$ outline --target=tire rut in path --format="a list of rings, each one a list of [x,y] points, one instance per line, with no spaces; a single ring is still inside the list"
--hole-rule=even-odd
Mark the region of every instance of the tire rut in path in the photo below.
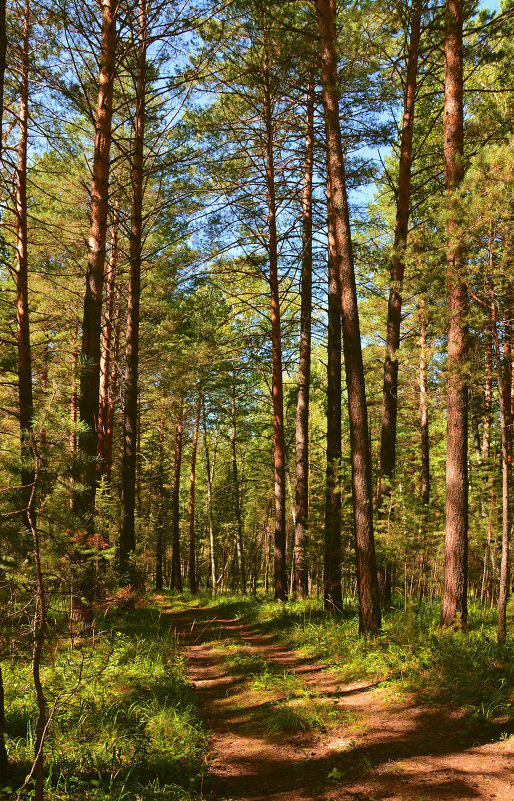
[[[419,708],[411,703],[392,701],[384,686],[365,684],[344,685],[319,665],[301,657],[270,636],[259,634],[237,620],[221,618],[208,609],[190,608],[182,611],[164,610],[188,661],[189,675],[196,689],[202,716],[213,737],[213,758],[202,794],[211,801],[229,799],[236,801],[377,801],[514,801],[514,741],[491,741],[491,732],[483,734],[481,743],[477,741],[477,733],[467,733],[460,715]],[[230,675],[225,663],[229,643],[239,642],[247,653],[266,660],[281,670],[298,675],[303,685],[321,703],[330,706],[330,721],[340,712],[340,720],[323,731],[289,731],[270,734],[264,724],[275,699],[251,691],[248,687],[248,676]]]

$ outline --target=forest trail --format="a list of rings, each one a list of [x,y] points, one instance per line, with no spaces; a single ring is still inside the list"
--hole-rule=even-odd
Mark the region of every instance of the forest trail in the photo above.
[[[237,620],[217,616],[215,610],[191,607],[178,611],[164,609],[188,662],[189,674],[196,690],[202,715],[213,736],[213,758],[202,796],[211,801],[398,801],[476,801],[488,799],[514,801],[514,739],[500,739],[501,730],[470,730],[462,716],[437,709],[420,708],[394,697],[384,684],[342,685],[335,676],[289,650],[277,639],[261,634]]]

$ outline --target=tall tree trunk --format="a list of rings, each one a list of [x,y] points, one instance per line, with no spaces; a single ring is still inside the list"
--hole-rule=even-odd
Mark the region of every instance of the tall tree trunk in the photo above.
[[[465,371],[468,347],[466,316],[467,304],[467,288],[464,280],[461,247],[456,240],[458,221],[452,207],[453,192],[462,180],[463,172],[463,61],[462,53],[463,17],[462,0],[446,0],[444,135],[444,157],[448,212],[447,223],[447,266],[449,322],[448,351],[447,449],[446,466],[446,515],[445,566],[441,621],[443,626],[450,626],[460,616],[460,624],[465,625],[467,618],[468,507],[468,386]]]
[[[159,493],[159,502],[157,522],[156,543],[156,557],[155,588],[157,592],[163,590],[163,564],[164,550],[163,546],[164,542],[164,454],[164,413],[161,412],[159,431],[159,464],[158,471]]]
[[[120,348],[120,338],[121,318],[119,306],[114,311],[112,347],[112,353],[110,361],[110,369],[109,390],[107,400],[107,404],[106,426],[104,442],[105,477],[108,485],[111,485],[111,480],[113,464],[113,455],[115,412],[118,389],[118,364]]]
[[[335,47],[336,0],[316,0],[316,5],[320,38],[320,57],[322,70],[323,100],[327,144],[328,178],[334,214],[334,220],[337,267],[341,290],[343,346],[348,397],[352,474],[352,492],[355,526],[355,539],[359,604],[359,629],[361,634],[377,631],[381,625],[381,618],[373,530],[371,460],[357,298],[342,146],[339,115],[337,80],[337,61]]]
[[[174,480],[172,498],[172,558],[170,588],[182,593],[182,583],[180,549],[180,480],[183,433],[183,398],[181,398],[177,416],[175,448]]]
[[[0,157],[3,149],[2,127],[3,121],[4,93],[4,81],[6,65],[7,38],[6,27],[6,0],[0,0]]]
[[[206,469],[207,491],[207,508],[209,524],[209,537],[210,559],[211,570],[212,592],[213,598],[216,594],[217,586],[214,534],[214,522],[212,498],[212,483],[213,479],[216,454],[216,449],[214,452],[212,466],[211,468],[207,434],[207,425],[204,399],[202,401],[203,437]]]
[[[232,389],[231,408],[231,421],[232,425],[230,435],[231,458],[233,482],[234,504],[234,508],[236,516],[237,529],[236,534],[236,548],[237,562],[240,585],[243,594],[246,594],[246,575],[244,554],[243,541],[242,508],[240,486],[237,463],[236,442],[236,433],[237,419],[235,399],[235,382]]]
[[[272,105],[270,83],[270,61],[268,50],[267,31],[265,30],[266,39],[263,70],[264,84],[264,119],[266,135],[266,174],[268,217],[268,245],[271,312],[272,366],[272,394],[274,425],[274,487],[275,509],[274,568],[274,599],[285,600],[287,596],[286,543],[286,495],[283,390],[281,329],[279,281],[278,276],[278,252],[276,218],[275,176],[274,159],[274,126],[272,116]]]
[[[282,381],[282,340],[280,320],[280,296],[278,276],[278,259],[274,151],[274,129],[271,110],[271,99],[269,65],[269,59],[266,53],[264,68],[264,119],[266,130],[266,178],[268,209],[268,228],[269,276],[271,303],[271,336],[272,358],[273,440],[275,485],[275,525],[274,570],[275,596],[276,600],[285,600],[287,596],[286,553],[286,471],[284,429],[284,393]]]
[[[309,405],[311,358],[312,277],[312,190],[314,139],[314,73],[311,69],[307,93],[307,112],[304,174],[302,200],[302,254],[300,341],[296,427],[296,496],[295,519],[294,564],[294,591],[300,599],[308,596],[308,569],[305,557],[305,547],[308,528],[308,508],[309,488],[308,484],[309,452]]]
[[[16,176],[16,303],[19,410],[21,452],[21,495],[23,524],[27,532],[31,531],[29,516],[31,500],[34,496],[32,489],[34,482],[34,463],[31,441],[34,409],[33,404],[32,373],[28,292],[27,195],[27,146],[29,107],[29,45],[30,11],[29,0],[25,0],[23,22],[22,56],[21,73],[18,158]]]
[[[189,570],[190,590],[193,595],[197,592],[196,559],[195,522],[195,491],[196,469],[196,463],[198,436],[200,417],[202,402],[201,394],[199,394],[192,446],[189,505]]]
[[[504,352],[505,350],[505,370],[502,366],[497,324],[496,299],[493,292],[491,298],[491,325],[496,361],[496,366],[500,411],[501,442],[502,482],[502,543],[500,569],[500,578],[498,600],[498,619],[497,638],[500,643],[505,641],[507,630],[507,623],[506,612],[509,588],[509,548],[510,526],[510,483],[509,479],[510,465],[510,408],[511,386],[511,371],[509,331],[510,326],[508,305],[506,311]]]
[[[401,294],[405,268],[404,261],[404,251],[407,240],[410,209],[412,150],[421,18],[422,0],[413,0],[405,91],[399,167],[399,175],[394,243],[394,251],[390,269],[391,286],[389,294],[386,339],[386,353],[384,365],[380,465],[380,482],[378,500],[378,506],[380,510],[383,498],[391,494],[391,483],[396,465],[397,413],[398,395],[398,361],[397,354],[400,344],[400,337],[402,298]]]
[[[485,355],[484,396],[484,408],[482,449],[483,461],[487,462],[489,458],[490,446],[491,413],[492,409],[492,334],[491,311],[489,308],[489,313],[486,330]],[[486,271],[486,278],[485,285],[486,293],[492,291],[491,279],[493,266],[494,236],[494,228],[491,222],[489,234],[489,265]]]
[[[143,150],[144,140],[146,79],[147,0],[140,0],[138,7],[138,46],[133,147],[131,163],[131,220],[128,305],[127,316],[124,419],[121,495],[120,562],[120,574],[130,580],[132,572],[129,567],[129,556],[134,553],[136,544],[135,520],[138,413],[139,326],[140,316],[142,222],[144,155]]]
[[[115,67],[116,15],[117,3],[113,0],[101,0],[102,23],[98,97],[95,122],[95,132],[92,174],[90,222],[88,244],[88,258],[83,313],[81,355],[82,367],[80,381],[79,414],[85,430],[79,437],[79,445],[83,462],[79,478],[84,487],[75,500],[75,512],[81,519],[81,527],[85,528],[86,538],[94,532],[94,509],[96,489],[96,466],[100,371],[100,346],[103,284],[107,228],[113,87]]]
[[[327,189],[328,231],[328,330],[327,353],[327,452],[324,549],[324,610],[330,612],[341,609],[342,603],[341,572],[341,497],[339,481],[341,458],[341,440],[342,434],[341,411],[342,382],[341,375],[341,303],[340,284],[337,273],[337,261],[334,212],[329,185]]]
[[[109,420],[111,388],[110,383],[112,368],[112,356],[113,330],[115,307],[115,287],[118,253],[119,204],[117,203],[114,212],[114,218],[112,222],[110,251],[107,271],[106,294],[106,300],[104,313],[101,350],[98,434],[97,454],[99,458],[98,469],[98,478],[106,477],[110,478],[112,466],[107,463],[107,457],[109,434]],[[112,460],[112,449],[110,455]]]
[[[429,437],[428,394],[427,357],[427,319],[425,298],[423,297],[420,302],[420,353],[419,376],[420,400],[421,457],[421,502],[424,508],[428,507],[430,496],[430,450]]]

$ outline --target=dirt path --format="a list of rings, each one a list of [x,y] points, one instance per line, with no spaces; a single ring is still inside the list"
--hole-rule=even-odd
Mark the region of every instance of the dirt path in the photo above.
[[[211,610],[190,609],[179,612],[167,611],[188,660],[190,676],[195,685],[204,719],[212,731],[214,753],[211,771],[203,790],[205,798],[232,801],[279,801],[441,801],[514,800],[514,740],[500,739],[500,732],[468,731],[459,716],[397,702],[383,686],[341,685],[334,676],[291,652],[269,637],[257,634],[237,620],[216,618]],[[227,669],[227,657],[243,654],[249,666],[258,665],[264,677],[276,676],[276,688],[248,686],[255,673]],[[302,730],[302,726],[318,715],[321,723],[312,730]],[[284,695],[284,687],[291,679],[298,692]]]

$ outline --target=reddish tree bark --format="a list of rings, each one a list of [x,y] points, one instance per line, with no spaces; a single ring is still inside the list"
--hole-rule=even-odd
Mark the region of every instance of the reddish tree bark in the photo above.
[[[324,551],[324,610],[330,613],[342,607],[341,568],[341,497],[339,479],[342,452],[341,445],[342,430],[341,415],[341,398],[342,390],[341,367],[341,294],[336,265],[337,261],[334,212],[329,184],[327,188],[328,234],[328,327],[327,350],[327,455],[326,478]]]
[[[507,618],[506,613],[509,590],[509,549],[510,527],[510,483],[509,479],[510,465],[510,441],[511,437],[510,424],[511,372],[508,312],[506,316],[506,336],[503,348],[507,351],[506,369],[502,369],[502,363],[497,326],[496,298],[493,291],[491,299],[491,325],[496,361],[496,366],[500,411],[501,442],[502,482],[502,544],[498,601],[498,617],[497,638],[500,643],[505,641],[507,630]]]
[[[421,441],[421,502],[425,508],[428,506],[430,498],[430,456],[429,433],[429,423],[427,394],[427,332],[426,307],[425,300],[423,297],[420,302],[420,352],[419,375],[420,399],[420,419]]]
[[[205,402],[202,400],[203,435],[204,449],[206,470],[207,492],[207,508],[209,523],[209,536],[210,558],[211,570],[212,592],[213,598],[216,594],[217,586],[214,534],[214,522],[212,498],[212,485],[216,455],[216,447],[213,456],[212,466],[211,466],[207,435],[207,423],[205,406]]]
[[[195,515],[195,491],[196,469],[196,463],[198,436],[202,400],[199,394],[193,437],[190,482],[189,509],[189,574],[190,590],[193,594],[197,592],[196,561]]]
[[[181,399],[177,417],[175,447],[174,482],[172,496],[172,558],[170,588],[182,593],[183,588],[182,583],[180,549],[180,483],[183,431],[183,399]]]
[[[158,475],[159,501],[157,521],[156,544],[156,559],[155,588],[157,592],[163,590],[163,568],[164,546],[164,443],[164,415],[161,411],[159,430],[159,460]]]
[[[386,353],[384,365],[380,465],[380,482],[378,500],[378,508],[380,509],[383,497],[390,495],[392,479],[396,464],[397,414],[398,396],[398,363],[397,352],[400,346],[400,337],[402,298],[401,294],[405,268],[403,254],[407,240],[410,209],[412,149],[420,33],[422,0],[413,0],[404,102],[404,108],[400,150],[397,210],[394,239],[394,251],[390,269],[391,286],[389,294],[386,339]]]
[[[460,624],[465,625],[467,618],[468,505],[468,387],[465,369],[468,347],[466,318],[467,304],[467,289],[464,279],[461,247],[456,239],[458,222],[452,207],[452,194],[463,178],[463,58],[462,54],[463,16],[462,0],[446,0],[444,131],[444,159],[448,212],[446,227],[447,233],[447,268],[449,321],[448,348],[447,454],[446,459],[446,523],[444,583],[441,621],[443,626],[450,626],[460,616]]]
[[[116,290],[115,286],[118,255],[118,216],[119,206],[117,203],[112,223],[110,251],[107,271],[106,292],[106,298],[103,321],[100,368],[100,382],[97,453],[99,458],[98,469],[98,478],[105,477],[109,480],[112,470],[112,465],[107,462],[109,435],[110,402],[111,389],[110,384],[112,369],[115,299]],[[112,448],[109,453],[112,462]]]
[[[16,176],[15,210],[16,214],[16,305],[17,339],[18,387],[21,454],[21,496],[24,528],[30,533],[29,508],[33,499],[34,470],[31,442],[34,409],[33,402],[28,286],[27,200],[27,147],[29,108],[29,45],[30,13],[29,0],[26,0],[24,7],[21,71],[18,158]]]
[[[242,593],[246,595],[246,574],[243,541],[243,532],[242,517],[240,485],[237,464],[236,442],[237,418],[235,398],[235,375],[232,387],[231,410],[231,428],[230,435],[231,458],[233,483],[234,505],[237,526],[236,537],[236,551],[239,580]]]
[[[373,530],[371,460],[357,298],[346,188],[346,180],[340,128],[337,81],[337,61],[335,48],[336,32],[335,28],[336,10],[335,0],[316,0],[316,5],[320,38],[320,55],[322,71],[323,99],[327,145],[328,178],[334,213],[334,230],[337,268],[341,291],[343,346],[348,397],[352,470],[352,493],[355,527],[355,539],[359,604],[359,629],[361,634],[376,631],[381,627],[381,620]]]
[[[304,173],[302,199],[302,253],[300,341],[296,427],[296,486],[294,564],[294,591],[300,599],[308,596],[308,570],[304,552],[308,530],[309,466],[309,403],[311,360],[312,274],[312,191],[314,140],[314,72],[310,71],[307,95],[307,111]]]
[[[76,495],[75,510],[88,534],[92,534],[94,530],[94,508],[96,489],[96,469],[100,368],[100,346],[103,286],[107,224],[113,87],[115,63],[116,27],[116,13],[117,3],[113,0],[101,0],[102,23],[98,97],[95,122],[95,134],[92,173],[90,226],[88,241],[88,257],[83,315],[81,353],[83,367],[81,371],[79,407],[80,419],[87,429],[78,439],[83,462],[79,479],[86,488]]]
[[[266,135],[266,175],[268,218],[268,245],[271,312],[272,368],[272,395],[274,427],[274,488],[275,510],[274,569],[274,595],[276,599],[283,600],[287,598],[286,554],[286,491],[282,361],[280,301],[278,270],[274,152],[274,131],[270,84],[270,61],[267,50],[269,44],[266,40],[263,70],[264,88],[264,119]]]
[[[138,53],[136,86],[133,149],[131,163],[131,219],[128,308],[127,315],[125,389],[121,499],[120,560],[120,572],[127,575],[129,558],[136,548],[135,524],[138,408],[139,331],[140,313],[142,222],[144,155],[143,151],[144,141],[146,78],[146,39],[147,35],[146,22],[146,0],[140,0],[138,11]]]

